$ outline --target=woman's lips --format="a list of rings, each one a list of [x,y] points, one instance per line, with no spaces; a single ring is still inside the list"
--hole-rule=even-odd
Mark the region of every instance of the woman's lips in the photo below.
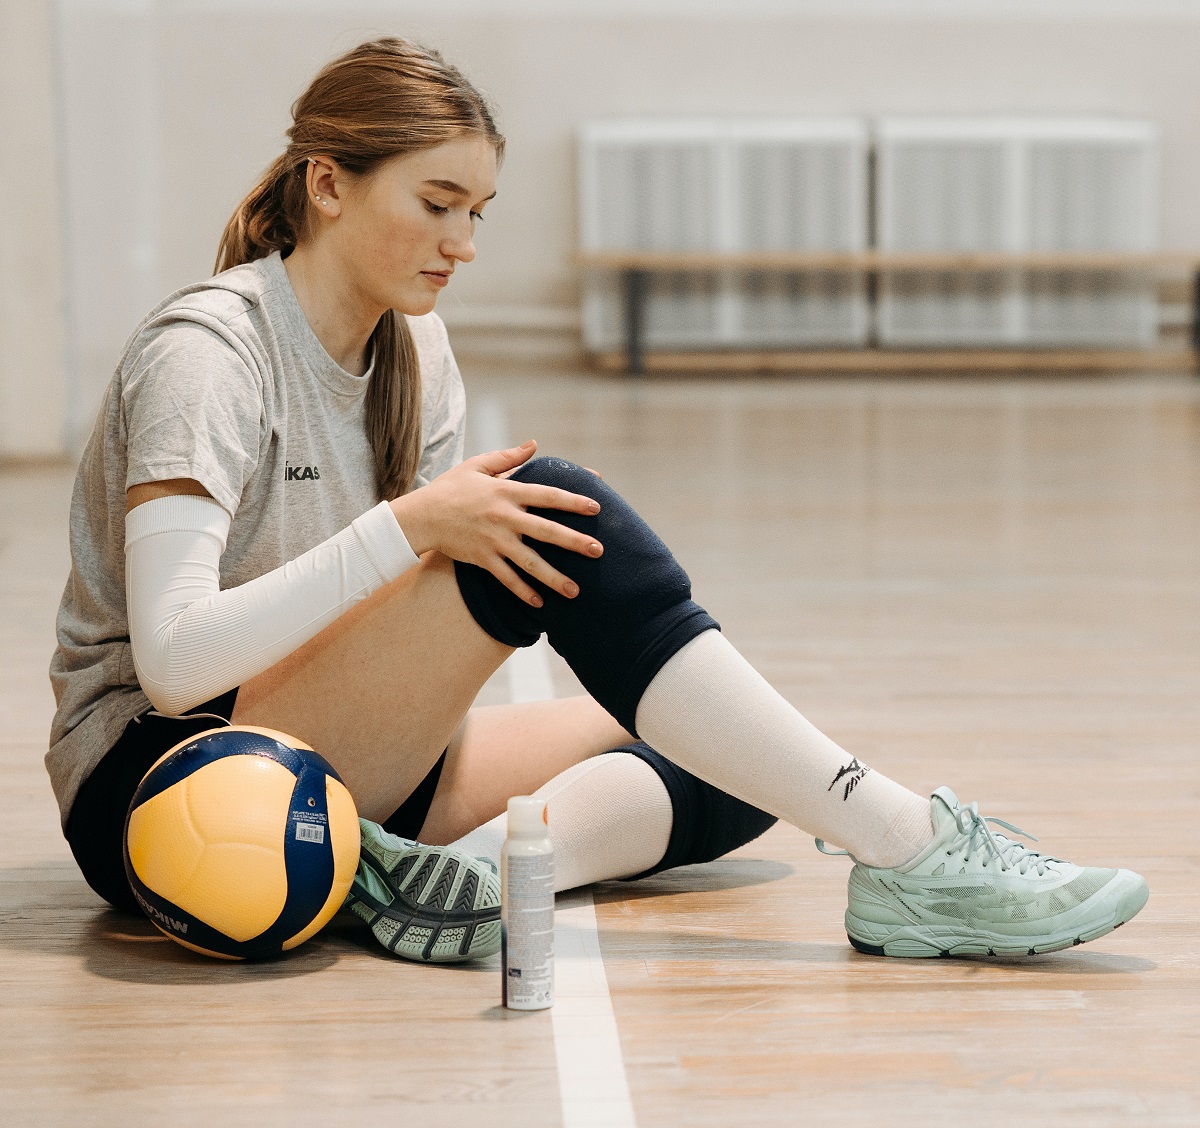
[[[443,287],[447,285],[449,281],[450,275],[433,272],[420,272],[435,285],[439,287]]]

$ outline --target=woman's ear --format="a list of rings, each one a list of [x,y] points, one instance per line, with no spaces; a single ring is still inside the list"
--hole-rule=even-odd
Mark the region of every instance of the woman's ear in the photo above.
[[[309,199],[318,213],[325,216],[335,217],[340,215],[341,203],[338,193],[338,182],[340,178],[340,169],[332,158],[324,156],[309,157],[306,173],[306,185]]]

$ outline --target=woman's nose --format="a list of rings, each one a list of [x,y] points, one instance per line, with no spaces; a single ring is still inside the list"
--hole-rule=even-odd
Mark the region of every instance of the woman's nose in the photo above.
[[[440,248],[444,255],[464,263],[470,263],[474,258],[476,253],[472,236],[469,232],[456,235],[445,240]]]

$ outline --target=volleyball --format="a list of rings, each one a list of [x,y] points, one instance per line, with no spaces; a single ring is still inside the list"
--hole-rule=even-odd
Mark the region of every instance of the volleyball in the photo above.
[[[184,946],[205,954],[230,959],[262,959],[294,948],[319,931],[341,905],[352,883],[359,859],[360,831],[354,801],[334,769],[310,747],[283,733],[248,725],[204,731],[169,750],[145,775],[134,794],[126,822],[124,841],[125,870],[137,901],[158,929]]]

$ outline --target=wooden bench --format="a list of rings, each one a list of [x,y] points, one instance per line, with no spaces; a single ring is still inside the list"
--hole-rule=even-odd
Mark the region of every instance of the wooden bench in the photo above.
[[[1193,368],[1200,348],[1200,252],[896,252],[868,251],[714,252],[614,251],[580,252],[576,262],[584,269],[620,272],[624,287],[625,345],[622,353],[600,353],[596,359],[600,367],[640,375],[648,368],[656,370],[878,370],[1021,369],[1025,368],[1092,369],[1136,367]],[[990,273],[1009,270],[1032,272],[1136,272],[1158,276],[1187,272],[1193,283],[1191,349],[1064,349],[1055,347],[998,349],[883,349],[874,344],[854,349],[791,349],[648,351],[645,344],[644,315],[649,278],[655,272],[700,273],[719,271],[770,272],[840,271],[865,274],[869,297],[876,295],[880,277],[889,273]]]

